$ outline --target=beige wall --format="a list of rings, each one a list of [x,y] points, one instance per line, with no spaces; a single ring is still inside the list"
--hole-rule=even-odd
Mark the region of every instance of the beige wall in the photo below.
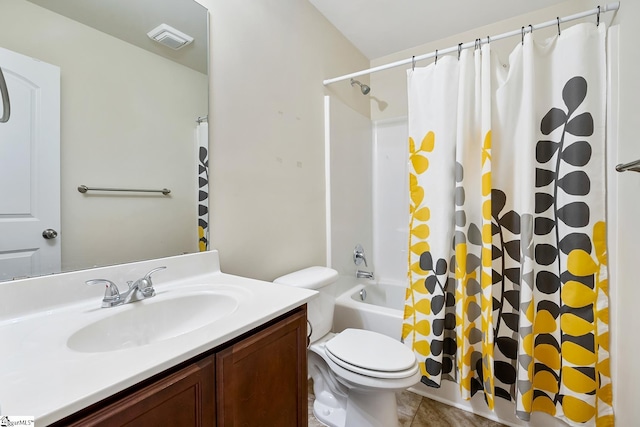
[[[23,0],[1,0],[0,5],[0,46],[61,67],[61,229],[63,270],[75,269],[178,254],[197,251],[196,216],[196,176],[194,134],[196,118],[207,113],[207,76],[150,53]],[[172,197],[134,195],[82,195],[75,189],[81,184],[98,187],[170,188]]]
[[[210,121],[211,151],[210,155],[212,246],[220,251],[221,265],[224,272],[268,280],[302,267],[325,264],[325,217],[323,95],[331,93],[365,115],[369,114],[368,101],[347,84],[325,89],[321,81],[329,76],[344,74],[350,70],[367,68],[370,62],[361,54],[306,0],[197,0],[209,9],[211,16],[211,104]]]

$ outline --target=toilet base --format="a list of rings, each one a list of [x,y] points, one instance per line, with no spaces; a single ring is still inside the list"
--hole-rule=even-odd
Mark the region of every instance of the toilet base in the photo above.
[[[396,396],[395,392],[389,392],[363,393],[350,390],[346,409],[339,406],[328,405],[324,403],[319,399],[315,400],[313,406],[314,416],[321,422],[330,427],[344,427],[348,426],[369,427],[395,427],[399,425],[398,420]]]
[[[326,425],[330,427],[345,427],[346,413],[345,409],[338,407],[334,407],[327,405],[320,401],[321,400],[315,399],[313,406],[313,413],[317,420]]]
[[[354,390],[350,390],[344,426],[390,427],[398,427],[398,419],[396,395],[395,391],[378,391],[374,393],[364,393]]]
[[[333,336],[328,334],[310,346],[308,350],[308,372],[314,382],[314,415],[321,422],[330,427],[399,427],[398,419],[396,393],[419,382],[421,373],[417,370],[408,376],[395,379],[378,378],[355,373],[347,370],[333,362],[326,354],[324,343]]]

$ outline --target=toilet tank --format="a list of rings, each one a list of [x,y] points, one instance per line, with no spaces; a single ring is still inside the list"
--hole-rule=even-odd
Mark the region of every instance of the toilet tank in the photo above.
[[[280,277],[274,280],[274,283],[295,287],[301,287],[318,291],[320,295],[308,302],[308,320],[312,328],[311,333],[310,341],[314,342],[331,331],[333,318],[336,295],[336,283],[338,276],[337,271],[327,267],[313,266]]]

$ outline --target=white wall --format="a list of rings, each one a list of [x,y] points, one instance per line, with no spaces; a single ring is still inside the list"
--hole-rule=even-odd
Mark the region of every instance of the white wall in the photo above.
[[[196,118],[207,113],[207,76],[51,12],[24,0],[1,0],[0,5],[0,46],[61,67],[61,210],[62,268],[66,270],[174,255],[197,251],[196,186],[194,131]],[[81,184],[97,187],[170,188],[172,197],[135,195],[103,196],[83,195],[75,189]]]
[[[357,269],[375,273],[375,268],[372,232],[373,228],[372,183],[372,127],[370,119],[353,110],[338,100],[330,98],[330,201],[331,252],[330,265],[342,275],[355,276]],[[367,267],[363,264],[356,266],[353,260],[354,247],[361,243],[367,260]]]
[[[197,0],[211,12],[211,75],[210,146],[212,247],[220,250],[221,265],[224,272],[268,280],[305,266],[325,264],[325,215],[323,98],[326,93],[336,97],[366,116],[370,115],[368,101],[347,84],[327,89],[321,83],[326,77],[369,66],[369,61],[344,38],[308,1],[292,0]]]
[[[640,381],[640,365],[637,360],[637,356],[640,352],[640,343],[637,339],[637,330],[640,320],[638,274],[635,268],[640,260],[640,228],[639,224],[640,214],[640,175],[632,172],[621,174],[615,174],[617,181],[610,184],[617,187],[617,217],[608,219],[617,223],[617,246],[609,247],[609,251],[614,253],[617,267],[613,273],[614,280],[611,284],[612,305],[609,311],[615,315],[616,322],[612,325],[612,344],[614,384],[614,409],[617,415],[617,426],[636,426],[640,421],[640,408],[637,385]],[[611,159],[608,164],[626,163],[640,158],[640,146],[638,142],[638,112],[640,108],[640,56],[637,44],[640,39],[640,1],[622,1],[621,8],[615,20],[620,26],[619,98],[618,103],[619,112],[617,158]]]

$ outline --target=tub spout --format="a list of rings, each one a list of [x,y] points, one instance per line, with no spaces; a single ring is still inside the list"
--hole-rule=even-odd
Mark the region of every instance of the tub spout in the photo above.
[[[357,278],[361,278],[370,279],[370,280],[374,279],[374,273],[372,272],[360,270],[357,270],[356,272],[356,276]]]

